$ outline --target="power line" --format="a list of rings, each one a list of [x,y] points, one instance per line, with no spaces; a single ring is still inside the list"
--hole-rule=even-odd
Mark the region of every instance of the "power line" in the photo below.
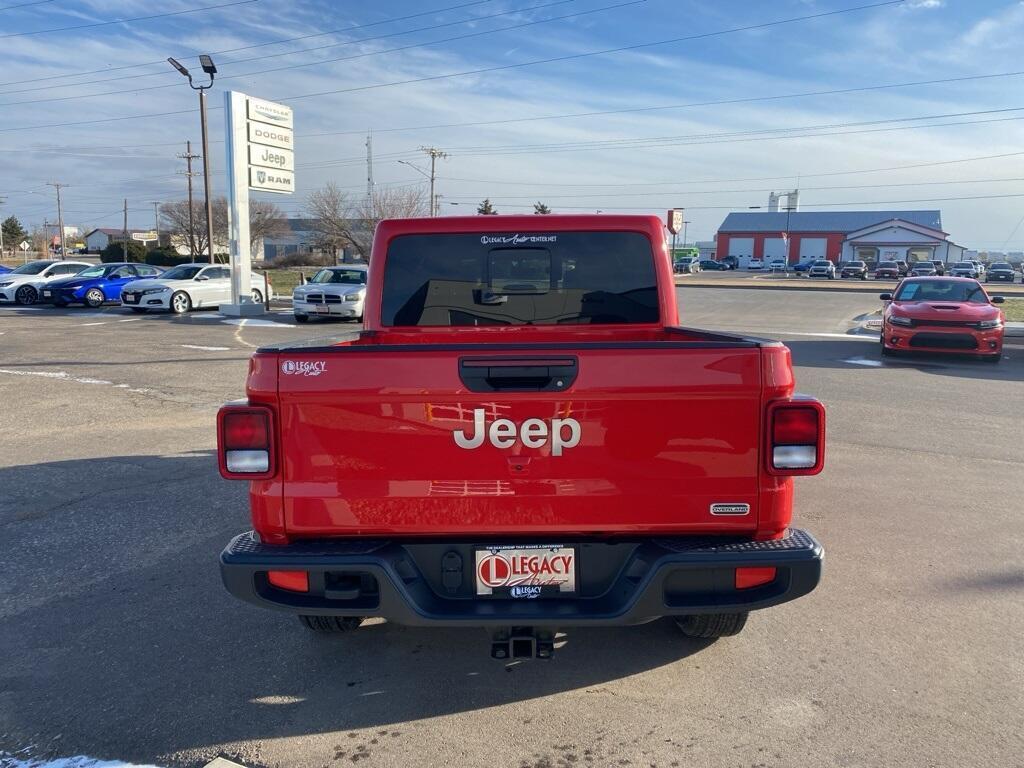
[[[778,26],[870,9],[904,4],[905,0],[886,0],[882,2],[744,26],[670,39],[600,50],[498,66],[392,82],[299,95],[275,96],[275,99],[287,101],[411,84],[507,70],[543,64],[574,60],[595,56],[628,51],[717,36]],[[0,129],[0,132],[8,132],[104,123],[192,113],[192,110],[179,110],[174,112],[154,113],[139,115],[128,115],[90,120],[79,120],[61,123]]]
[[[381,25],[478,5],[494,2],[494,0],[473,0],[473,1],[447,7],[369,23],[350,26],[333,30],[233,48],[211,51],[212,56],[291,42]],[[14,85],[24,83],[37,82],[96,74],[148,66],[166,65],[166,58],[156,61],[125,65],[62,75],[55,75],[1,83],[0,86]],[[174,58],[185,58],[193,54],[191,52],[187,54],[178,54]],[[44,0],[48,2],[53,0]]]
[[[29,2],[12,5],[4,6],[0,7],[0,11],[8,10],[32,6],[40,5],[52,2],[55,0],[36,0],[33,2]]]
[[[472,17],[430,26],[339,42],[335,42],[325,45],[241,59],[219,63],[220,67],[287,56],[356,44],[464,24],[473,23],[489,19],[576,2],[576,0],[556,0],[544,4],[518,8],[484,16]],[[56,88],[66,88],[149,77],[164,77],[168,74],[163,69],[159,72],[134,74],[58,85],[51,85],[5,91],[0,94],[4,96],[11,94],[25,93]],[[397,51],[464,38],[456,37],[398,48],[371,52],[361,55],[368,56]],[[319,64],[348,60],[348,57],[307,63],[295,66],[313,66]],[[245,77],[263,72],[255,72],[236,75],[221,75],[221,79]],[[131,90],[150,90],[166,87],[173,87],[175,84],[161,85]],[[108,95],[104,93],[95,93],[84,96],[71,96],[62,98],[86,98],[92,96]],[[470,36],[486,35],[503,29],[483,31]],[[13,104],[40,103],[35,101],[13,102]],[[40,100],[45,101],[62,100],[61,98]],[[275,69],[267,72],[279,71]],[[639,3],[647,0],[638,0]],[[514,29],[519,27],[508,27]],[[595,11],[585,11],[590,13]]]
[[[893,205],[912,203],[926,203],[999,199],[1018,198],[1024,197],[1024,193],[1008,194],[915,199],[889,200],[850,201],[831,203],[807,203],[801,199],[801,207],[819,208],[826,207],[835,207]],[[694,210],[735,210],[738,206],[687,206],[687,211]],[[651,211],[653,206],[607,206],[611,209],[624,210]],[[593,210],[594,205],[582,206],[575,206],[559,205],[558,208],[569,210]],[[519,208],[532,208],[532,204],[502,204],[506,207]],[[449,205],[474,205],[477,203],[448,202]]]
[[[773,192],[774,188],[767,187],[750,189],[725,189],[713,190],[688,188],[642,192],[621,192],[617,191],[602,193],[574,194],[570,193],[558,194],[544,194],[544,200],[571,199],[641,197],[676,195],[692,196],[697,195],[739,194]],[[802,186],[799,191],[854,190],[928,186],[941,186],[961,184],[971,184],[1024,182],[1024,177],[1015,178],[997,178],[962,180],[922,181],[858,185],[845,185],[810,187]],[[538,195],[511,195],[495,196],[491,192],[490,197],[496,202],[519,199],[526,200],[535,200]],[[456,200],[476,199],[477,195],[467,193],[450,197]]]
[[[882,7],[902,5],[906,0],[886,0],[881,2],[790,18],[662,40],[619,47],[559,56],[511,64],[379,84],[375,84],[299,95],[288,96],[287,99],[294,100],[361,91],[393,86],[419,83],[472,75],[502,71],[543,64],[557,63],[613,53],[617,53],[726,35],[738,32],[751,31]]]
[[[647,112],[676,110],[712,106],[728,105],[829,95],[839,95],[852,93],[980,80],[1024,75],[1024,71],[996,73],[897,83],[762,96],[746,97],[679,104],[605,110],[483,121],[373,129],[373,133],[383,133],[513,124],[517,123]],[[361,131],[340,131],[311,134],[302,134],[301,137],[312,137],[346,135],[359,135]]]
[[[330,59],[321,60],[231,75],[222,75],[220,80],[248,78],[252,76],[301,68],[317,66],[420,48],[437,44],[474,38],[517,29],[574,18],[643,3],[648,0],[628,0],[624,2],[570,14],[532,21],[431,41]],[[78,100],[113,95],[120,95],[125,92],[122,90],[18,101],[0,103],[0,107]],[[133,92],[149,91],[177,87],[177,82],[134,88]],[[518,9],[513,12],[519,12],[571,2],[576,0],[557,0],[557,2],[525,9]],[[344,43],[325,47],[337,47]],[[47,88],[27,90],[50,90]],[[126,76],[132,79],[140,76]]]
[[[178,11],[124,19],[119,19],[65,27],[31,31],[9,33],[0,35],[0,39],[28,36],[58,32],[71,31],[104,26],[163,18],[188,14],[252,3],[259,0],[235,0],[233,2]]]

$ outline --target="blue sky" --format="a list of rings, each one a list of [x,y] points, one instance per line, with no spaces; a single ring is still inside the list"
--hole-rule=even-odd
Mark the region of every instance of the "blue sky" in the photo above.
[[[382,184],[417,184],[421,177],[397,160],[421,161],[418,146],[433,145],[451,153],[438,167],[443,214],[470,213],[485,195],[503,212],[527,210],[539,199],[557,211],[654,211],[686,207],[690,239],[709,239],[727,212],[765,204],[769,190],[800,188],[803,208],[939,208],[954,241],[980,249],[1024,250],[1024,197],[998,197],[1024,193],[1024,101],[1017,49],[1024,26],[1024,4],[1018,1],[917,0],[786,23],[777,22],[866,5],[868,0],[779,0],[775,3],[683,0],[429,0],[375,3],[310,0],[164,0],[48,0],[0,0],[0,197],[8,198],[0,210],[33,225],[56,215],[48,180],[65,182],[66,222],[84,227],[119,226],[121,199],[128,197],[131,226],[151,225],[152,202],[184,198],[183,163],[175,157],[188,139],[200,144],[195,95],[163,60],[171,54],[197,69],[196,54],[210,51],[221,69],[210,102],[219,108],[227,88],[294,106],[298,194],[266,197],[298,215],[309,191],[331,180],[358,196],[365,187],[365,132],[374,130],[375,180]],[[998,77],[839,94],[791,97],[795,94],[991,75]],[[630,50],[440,79],[446,75],[638,45]],[[223,189],[223,144],[211,145],[215,190]],[[102,22],[203,8],[208,10],[118,24]],[[211,110],[211,137],[223,137],[221,109]],[[768,25],[654,46],[645,43]]]

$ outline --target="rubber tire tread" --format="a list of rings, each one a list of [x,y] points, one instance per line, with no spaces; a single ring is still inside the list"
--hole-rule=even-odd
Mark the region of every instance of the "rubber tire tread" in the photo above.
[[[350,632],[356,630],[365,619],[361,617],[321,616],[313,615],[300,615],[299,620],[308,630],[318,633],[333,634]]]
[[[739,633],[744,627],[748,616],[747,612],[731,614],[708,614],[687,616],[677,619],[677,624],[685,636],[706,639],[733,636]]]

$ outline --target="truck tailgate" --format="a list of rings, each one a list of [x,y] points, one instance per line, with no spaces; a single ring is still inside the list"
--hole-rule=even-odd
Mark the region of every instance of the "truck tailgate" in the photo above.
[[[390,351],[387,345],[288,350],[280,352],[278,388],[285,526],[289,536],[390,535],[444,535],[666,532],[748,533],[756,528],[761,425],[761,350],[755,345],[634,344],[560,346],[556,351],[525,351],[494,345],[486,350],[432,344]],[[544,390],[540,380],[531,391],[469,391],[466,370],[503,363],[509,366],[572,362],[575,378],[559,391]],[[491,424],[500,418],[512,421],[491,441]],[[523,435],[523,422],[537,419],[530,430]],[[476,435],[481,417],[487,432]]]

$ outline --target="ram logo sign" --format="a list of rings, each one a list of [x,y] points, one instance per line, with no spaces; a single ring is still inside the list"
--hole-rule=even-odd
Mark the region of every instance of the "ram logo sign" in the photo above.
[[[487,425],[485,410],[481,408],[473,411],[473,429],[467,434],[467,430],[456,430],[453,434],[456,445],[461,448],[469,450],[480,448],[486,440],[493,446],[500,449],[511,448],[519,439],[526,448],[542,448],[550,444],[551,456],[561,456],[564,450],[575,447],[579,444],[581,437],[581,427],[578,421],[572,418],[552,419],[550,424],[538,418],[527,419],[520,426],[508,419],[500,418]]]

